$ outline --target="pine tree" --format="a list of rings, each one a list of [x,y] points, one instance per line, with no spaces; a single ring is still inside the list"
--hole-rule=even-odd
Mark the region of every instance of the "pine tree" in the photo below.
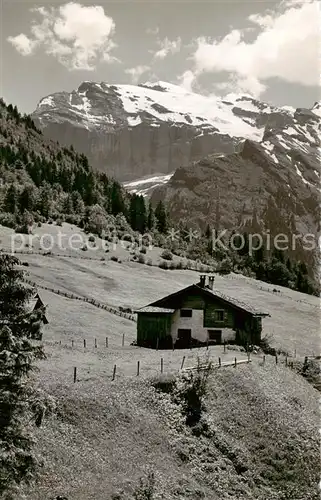
[[[113,215],[117,215],[117,214],[121,213],[125,214],[125,205],[122,192],[121,187],[118,182],[113,182],[112,188],[111,191],[111,210]]]
[[[45,409],[45,404],[39,400],[39,396],[32,386],[26,383],[27,378],[34,369],[34,362],[45,357],[42,348],[34,345],[32,340],[39,331],[44,311],[40,309],[35,313],[26,311],[26,304],[33,291],[27,288],[23,281],[23,272],[18,268],[19,262],[15,257],[1,254],[0,259],[0,497],[9,500],[16,498],[15,493],[20,483],[31,480],[36,470],[38,461],[33,451],[33,441],[30,434],[31,422],[40,424],[41,418]]]
[[[147,226],[148,230],[153,230],[155,223],[155,217],[153,208],[151,203],[150,202],[148,209],[147,222]]]
[[[5,195],[4,202],[4,211],[6,212],[15,213],[18,209],[18,195],[17,190],[14,184],[11,184],[8,188]]]
[[[157,228],[161,233],[165,233],[167,231],[168,227],[168,223],[167,216],[165,208],[164,203],[160,200],[157,205],[155,211],[155,215],[157,222]]]
[[[27,185],[20,194],[19,197],[19,208],[22,214],[25,210],[29,211],[33,211],[35,207],[35,189],[33,185]]]
[[[130,203],[129,214],[130,224],[133,230],[138,231],[141,233],[145,232],[147,222],[146,209],[145,205],[144,198],[135,194],[131,198]]]
[[[73,208],[74,213],[78,215],[82,215],[83,214],[85,210],[85,206],[83,200],[81,196],[78,191],[73,191],[71,195],[72,198]]]
[[[38,208],[40,212],[44,217],[48,218],[50,212],[52,207],[52,190],[50,186],[47,182],[44,182],[39,191]]]
[[[66,214],[72,214],[74,211],[73,203],[73,199],[71,195],[69,194],[68,193],[63,202],[63,212]]]

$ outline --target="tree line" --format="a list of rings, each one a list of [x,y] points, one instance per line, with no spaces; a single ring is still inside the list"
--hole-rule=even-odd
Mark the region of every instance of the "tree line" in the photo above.
[[[51,147],[46,141],[31,119],[20,115],[16,107],[6,106],[2,100],[0,107],[2,120],[0,124],[0,133],[5,140],[0,144],[0,175],[4,182],[0,190],[0,209],[3,214],[0,221],[4,224],[13,226],[21,222],[21,218],[26,211],[36,217],[64,219],[74,215],[74,222],[80,224],[89,208],[95,206],[100,208],[100,214],[116,216],[122,213],[132,230],[142,232],[156,230],[164,234],[168,227],[168,215],[162,201],[154,208],[141,195],[127,193],[120,183],[103,173],[94,171],[90,166],[86,156],[75,152],[73,147]],[[40,147],[35,151],[31,146],[30,133],[36,133]],[[17,126],[26,133],[17,135]],[[9,126],[10,122],[14,122],[14,128]]]

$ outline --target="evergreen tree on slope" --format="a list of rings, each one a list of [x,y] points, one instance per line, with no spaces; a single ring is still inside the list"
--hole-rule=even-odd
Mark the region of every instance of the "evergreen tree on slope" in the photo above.
[[[19,268],[19,261],[15,257],[0,253],[0,498],[10,500],[16,498],[17,487],[24,481],[28,482],[32,479],[37,467],[37,459],[33,451],[32,424],[40,425],[47,402],[43,402],[28,380],[28,377],[35,368],[34,364],[37,359],[45,358],[42,348],[36,345],[32,340],[39,331],[44,310],[39,310],[35,313],[27,311],[28,300],[33,292],[26,285],[23,281],[23,273]]]

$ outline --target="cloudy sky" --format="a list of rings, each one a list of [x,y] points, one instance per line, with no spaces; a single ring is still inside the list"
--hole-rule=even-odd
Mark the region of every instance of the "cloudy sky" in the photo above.
[[[197,92],[224,96],[230,92],[247,93],[273,104],[311,107],[319,99],[320,65],[320,17],[319,2],[312,0],[284,0],[280,2],[255,0],[249,2],[241,0],[194,0],[96,1],[65,2],[14,0],[2,0],[1,53],[0,93],[7,103],[12,102],[23,112],[32,112],[41,98],[53,92],[76,89],[83,80],[113,83],[136,83],[163,80],[178,84]]]

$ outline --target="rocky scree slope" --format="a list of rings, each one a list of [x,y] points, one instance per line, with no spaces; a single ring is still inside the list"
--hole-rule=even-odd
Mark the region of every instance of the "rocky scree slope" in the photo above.
[[[246,139],[240,147],[240,151],[229,154],[211,154],[201,160],[176,170],[167,183],[157,187],[152,194],[152,201],[157,202],[160,198],[166,202],[173,218],[177,220],[185,220],[195,225],[204,227],[208,224],[217,229],[240,229],[250,231],[264,231],[271,230],[271,234],[284,233],[290,235],[312,233],[317,239],[320,229],[320,129],[321,119],[320,104],[316,103],[312,109],[299,109],[285,114],[271,113],[261,142]],[[296,251],[300,253],[300,247]]]

